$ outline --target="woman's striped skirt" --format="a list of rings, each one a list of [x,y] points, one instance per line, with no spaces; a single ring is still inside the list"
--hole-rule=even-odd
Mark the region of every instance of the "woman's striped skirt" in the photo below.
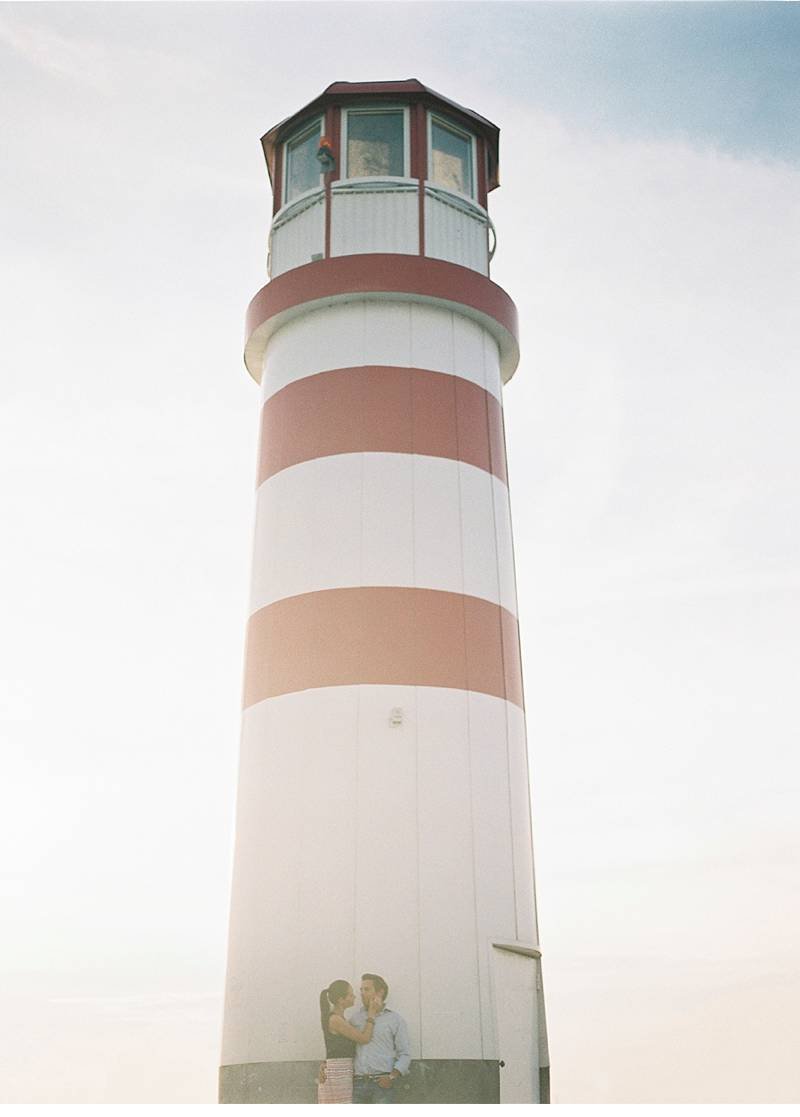
[[[318,1104],[351,1104],[353,1097],[353,1060],[349,1058],[327,1059],[323,1065],[325,1081],[318,1083]]]

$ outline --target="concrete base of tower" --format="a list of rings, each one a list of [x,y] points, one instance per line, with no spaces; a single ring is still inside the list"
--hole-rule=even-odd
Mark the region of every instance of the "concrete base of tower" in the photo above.
[[[500,1102],[500,1064],[495,1060],[415,1060],[409,1073],[395,1087],[395,1101],[408,1104],[433,1103],[491,1104]],[[321,1061],[294,1061],[229,1065],[220,1068],[219,1099],[220,1103],[314,1103],[317,1099],[316,1078]]]
[[[539,1069],[539,1089],[540,1091],[539,1100],[541,1104],[550,1104],[550,1067],[546,1066]]]

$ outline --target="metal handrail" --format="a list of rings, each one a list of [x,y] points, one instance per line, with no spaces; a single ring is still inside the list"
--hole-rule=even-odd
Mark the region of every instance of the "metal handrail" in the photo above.
[[[489,223],[488,213],[481,207],[466,198],[461,198],[442,188],[425,183],[425,193],[435,198],[443,204],[464,213],[485,224]]]
[[[324,201],[324,189],[321,189],[312,195],[309,195],[286,207],[275,219],[272,224],[272,229],[280,228],[283,224],[323,201]]]
[[[487,216],[487,222],[488,228],[492,235],[492,244],[488,254],[488,262],[491,263],[497,247],[497,237],[496,230],[491,219]]]
[[[332,183],[332,193],[409,193],[418,191],[418,184],[414,181],[400,181],[371,179],[365,182],[358,180],[348,180]]]

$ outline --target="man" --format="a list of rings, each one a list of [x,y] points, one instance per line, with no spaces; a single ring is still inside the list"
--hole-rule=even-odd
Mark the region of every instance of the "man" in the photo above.
[[[377,974],[364,973],[361,980],[360,991],[362,1006],[352,1017],[349,1023],[361,1030],[367,1019],[369,1005],[375,1013],[377,997],[377,1010],[371,1039],[368,1043],[357,1045],[355,1053],[353,1103],[391,1103],[395,1101],[395,1084],[400,1077],[408,1073],[411,1060],[407,1026],[402,1016],[384,1006],[388,993],[388,984]]]

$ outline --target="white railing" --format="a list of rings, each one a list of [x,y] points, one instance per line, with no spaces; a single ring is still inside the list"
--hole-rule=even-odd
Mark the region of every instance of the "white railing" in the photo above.
[[[324,253],[325,229],[325,192],[321,188],[297,199],[280,210],[274,217],[270,232],[268,258],[268,274],[272,277],[322,257]]]
[[[338,256],[365,253],[393,253],[417,255],[419,250],[418,209],[418,183],[414,180],[361,178],[334,183],[332,191],[331,241],[330,250],[332,256]]]
[[[490,256],[488,231],[493,228],[486,210],[470,200],[430,184],[425,185],[425,254],[430,257],[444,259],[488,275]]]
[[[334,182],[330,190],[330,256],[370,253],[389,253],[417,255],[419,251],[419,182],[413,179],[387,178],[361,178]],[[487,275],[496,243],[493,225],[486,210],[469,199],[426,182],[423,196],[425,255],[455,263]],[[271,228],[268,270],[272,277],[325,256],[325,231],[326,191],[318,188],[293,201],[276,214]]]

